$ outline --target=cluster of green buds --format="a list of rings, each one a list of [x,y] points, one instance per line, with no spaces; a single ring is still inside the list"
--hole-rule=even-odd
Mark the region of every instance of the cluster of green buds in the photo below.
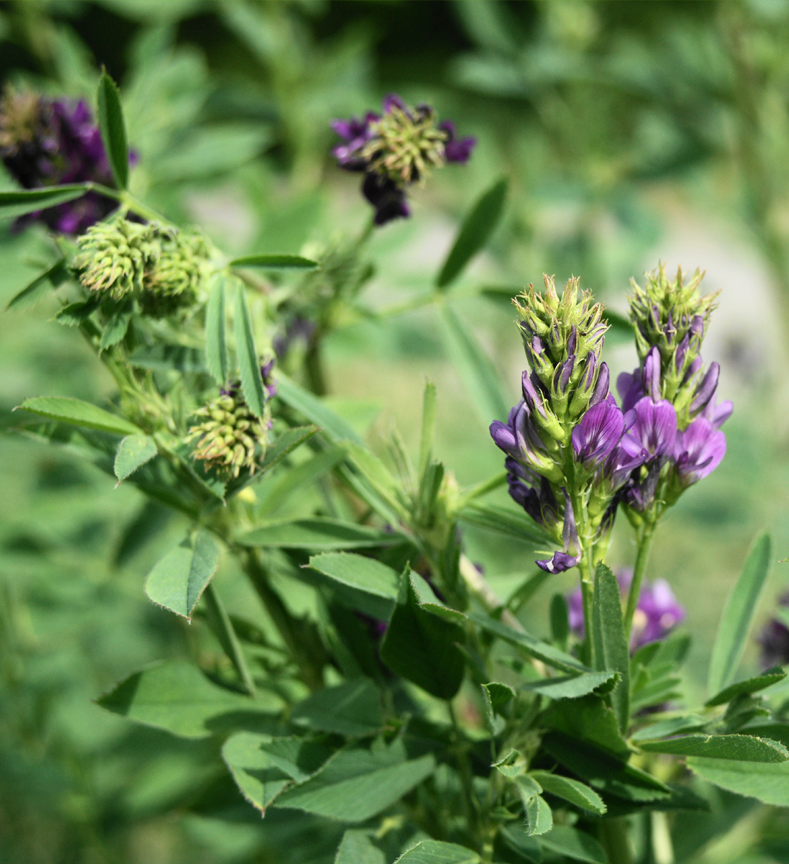
[[[194,458],[203,461],[207,468],[216,470],[218,475],[226,477],[238,477],[243,469],[253,474],[258,466],[258,458],[264,454],[268,444],[268,432],[271,426],[270,408],[267,401],[262,418],[256,416],[243,399],[242,391],[237,384],[221,390],[219,397],[194,413],[204,421],[188,429],[186,441],[197,441],[193,454]]]
[[[92,225],[77,241],[78,252],[73,262],[81,283],[86,289],[116,301],[132,297],[138,300],[144,313],[154,317],[163,317],[195,302],[200,284],[206,274],[210,252],[207,242],[199,233],[180,230],[154,222],[142,224],[120,217]]]
[[[579,292],[579,280],[573,277],[567,282],[561,296],[557,294],[553,278],[545,276],[545,292],[539,295],[532,285],[514,302],[521,319],[520,329],[531,373],[523,372],[523,393],[538,428],[547,435],[546,446],[551,446],[550,439],[561,445],[566,445],[577,419],[587,410],[591,403],[606,398],[609,382],[607,366],[599,358],[608,325],[602,319],[603,312],[601,304],[593,303],[590,292]]]
[[[701,296],[698,289],[704,275],[703,271],[697,270],[686,285],[681,267],[672,281],[666,276],[664,264],[660,264],[655,273],[647,274],[644,289],[631,279],[633,294],[629,297],[630,317],[634,328],[638,355],[649,394],[655,402],[665,398],[674,405],[680,430],[686,428],[701,409],[697,399],[699,384],[709,376],[708,387],[714,378],[717,384],[717,364],[712,364],[706,377],[702,373],[701,346],[709,325],[710,317],[716,306],[717,293]]]

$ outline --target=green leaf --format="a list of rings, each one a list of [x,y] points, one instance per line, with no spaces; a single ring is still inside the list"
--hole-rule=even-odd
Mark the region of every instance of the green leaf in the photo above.
[[[195,373],[204,374],[207,370],[205,363],[205,352],[199,349],[182,345],[156,343],[151,346],[143,346],[134,351],[129,357],[127,362],[135,368],[169,372],[174,371],[190,374]]]
[[[262,499],[258,512],[263,517],[267,516],[279,509],[297,492],[310,486],[333,469],[343,460],[345,455],[343,449],[335,448],[321,452],[283,473],[271,486]]]
[[[274,270],[313,270],[321,266],[316,262],[296,255],[268,254],[266,255],[253,255],[235,259],[230,262],[230,267],[234,268],[249,267],[255,267]]]
[[[386,855],[381,849],[374,845],[372,832],[356,829],[349,829],[343,836],[333,864],[387,864]]]
[[[544,792],[551,794],[576,806],[597,815],[604,815],[606,811],[606,805],[600,797],[592,788],[577,780],[544,771],[531,771],[530,775],[542,788]]]
[[[6,310],[15,309],[21,310],[31,307],[51,291],[59,287],[70,276],[65,260],[61,259],[37,277],[21,291],[15,295],[7,305]]]
[[[114,463],[114,471],[119,483],[128,477],[141,466],[152,459],[157,453],[156,443],[151,437],[144,435],[128,435],[120,442]]]
[[[237,542],[244,546],[267,546],[281,548],[320,550],[340,550],[387,546],[402,542],[405,538],[401,535],[387,533],[368,527],[329,518],[315,517],[306,519],[271,522],[246,533],[237,538]]]
[[[236,733],[226,740],[222,748],[222,758],[229,770],[245,799],[263,813],[279,794],[293,782],[291,777],[275,765],[270,758],[261,748],[261,743],[271,741],[270,736],[245,731]]]
[[[529,835],[527,830],[520,825],[511,823],[500,829],[500,835],[506,845],[516,853],[519,861],[524,861],[528,864],[542,864],[543,858],[543,853],[538,841]]]
[[[610,697],[620,730],[624,732],[627,728],[629,721],[629,710],[630,687],[629,683],[630,659],[627,637],[624,631],[621,604],[621,596],[616,578],[608,567],[601,563],[596,568],[593,607],[596,662],[598,669],[619,672],[621,679],[614,689]]]
[[[246,298],[245,288],[239,284],[236,292],[235,315],[235,333],[237,358],[244,398],[251,411],[258,417],[262,417],[264,412],[266,397],[260,369],[260,360],[254,337],[251,317]]]
[[[540,838],[540,845],[548,852],[564,856],[576,861],[586,862],[586,864],[608,864],[608,859],[604,850],[600,843],[588,834],[570,827],[562,825],[554,827],[549,833]]]
[[[602,697],[593,694],[571,700],[557,700],[543,713],[543,721],[545,725],[576,739],[603,749],[626,762],[630,753],[630,748],[620,732],[614,711]]]
[[[436,415],[436,388],[434,383],[426,380],[423,399],[422,422],[420,442],[419,476],[423,477],[431,461],[434,439]]]
[[[492,733],[494,732],[495,720],[496,715],[506,717],[516,695],[515,691],[508,685],[497,682],[491,682],[481,685],[486,708],[486,713],[489,727]]]
[[[155,603],[183,617],[189,619],[203,592],[218,568],[220,551],[218,545],[207,532],[200,530],[193,536],[185,538],[178,547],[169,551],[151,570],[146,580],[145,589],[147,596]]]
[[[472,525],[499,533],[511,538],[537,546],[543,546],[548,545],[552,542],[542,528],[524,513],[488,503],[472,502],[465,506],[459,514],[461,520]],[[537,587],[545,580],[538,573],[535,578],[539,580]],[[547,572],[540,569],[540,573]]]
[[[316,731],[333,733],[353,737],[361,737],[375,734],[383,727],[384,721],[378,690],[373,682],[367,678],[360,677],[336,686],[320,689],[294,707],[291,718],[295,724],[305,726]]]
[[[206,341],[205,350],[207,367],[217,383],[222,387],[229,381],[229,358],[228,351],[225,303],[226,299],[224,274],[218,273],[213,281],[206,309],[205,337]]]
[[[692,757],[687,759],[686,765],[696,774],[703,779],[736,794],[755,798],[764,803],[781,807],[789,807],[789,762],[773,763],[741,762],[723,759]]]
[[[601,672],[585,673],[578,675],[542,679],[537,681],[531,681],[523,685],[521,689],[531,692],[535,692],[555,700],[564,699],[573,699],[588,695],[612,681],[619,673],[610,670],[606,670]]]
[[[436,287],[443,290],[458,277],[471,259],[484,247],[500,220],[503,213],[508,184],[507,179],[502,178],[483,194],[466,217],[461,227],[454,244],[448,255],[436,280]]]
[[[133,306],[131,302],[120,303],[115,304],[107,318],[103,328],[99,348],[101,352],[121,341],[126,335],[133,311]]]
[[[444,303],[439,308],[439,315],[442,325],[441,330],[448,353],[469,395],[471,402],[479,417],[487,427],[494,418],[507,418],[510,406],[501,386],[501,377],[493,364],[479,344],[474,333],[449,304]]]
[[[542,642],[524,631],[516,630],[488,616],[478,613],[472,612],[465,615],[469,620],[487,631],[509,643],[521,648],[530,655],[553,667],[570,673],[591,671],[572,656],[547,643]]]
[[[322,816],[352,823],[362,822],[373,817],[393,804],[432,773],[435,767],[435,760],[432,754],[410,759],[401,740],[397,740],[388,747],[378,740],[371,748],[358,747],[345,749],[331,757],[319,772],[304,782],[283,792],[274,804],[278,807],[292,807]]]
[[[351,553],[327,553],[311,557],[308,566],[329,579],[328,585],[334,590],[352,607],[380,619],[388,620],[397,602],[399,590],[399,576],[394,570],[374,559]]]
[[[232,735],[222,747],[222,756],[245,799],[263,813],[286,787],[292,786],[294,780],[302,782],[317,771],[331,754],[321,743],[305,738],[274,738],[270,735],[243,731]]]
[[[185,663],[175,662],[153,666],[130,675],[97,701],[105,709],[139,723],[160,728],[184,738],[200,738],[240,726],[242,718],[247,717],[251,720],[261,717],[261,712],[281,709],[282,702],[269,692],[254,700],[213,684],[196,667]]]
[[[117,86],[104,70],[99,81],[98,96],[98,117],[101,136],[116,185],[120,189],[126,189],[128,184],[129,164],[126,130]]]
[[[479,864],[481,859],[477,853],[471,850],[453,843],[433,840],[423,840],[415,845],[396,860],[395,864],[442,864]]]
[[[129,435],[143,435],[142,430],[125,419],[84,401],[69,397],[36,397],[25,400],[16,410],[21,409],[46,418],[78,426],[124,436]]]
[[[707,707],[715,706],[727,703],[739,695],[757,692],[783,680],[788,673],[780,667],[774,667],[761,675],[733,684],[714,696],[705,703]]]
[[[718,629],[713,649],[708,678],[708,688],[711,693],[717,694],[732,683],[748,638],[751,625],[770,570],[772,551],[771,536],[765,532],[758,537],[749,551],[743,570],[726,603]]]
[[[61,325],[71,327],[80,326],[100,307],[100,301],[98,296],[93,295],[87,300],[68,304],[64,306],[56,313],[55,318]]]
[[[12,219],[33,212],[45,209],[83,197],[89,190],[82,184],[72,184],[39,189],[6,191],[0,192],[0,219]]]
[[[458,624],[438,617],[421,608],[419,597],[410,576],[407,571],[402,578],[398,600],[382,642],[380,651],[382,660],[390,669],[438,698],[449,700],[456,695],[462,683],[465,665],[463,656],[456,643],[464,642],[464,631]]]
[[[317,397],[305,390],[285,375],[279,371],[277,380],[278,384],[278,396],[289,406],[303,415],[306,419],[315,424],[336,441],[349,440],[360,444],[364,444],[361,439],[346,421],[333,412],[328,406]]]
[[[567,769],[584,780],[596,790],[635,802],[642,802],[664,801],[672,797],[672,789],[647,773],[630,765],[613,755],[599,748],[558,732],[551,732],[543,738],[543,749]]]
[[[663,740],[644,742],[639,745],[642,751],[664,753],[682,756],[695,756],[708,758],[755,762],[776,763],[789,761],[789,751],[781,744],[767,739],[763,739],[750,735],[731,734],[727,735],[690,735]]]
[[[531,836],[543,835],[551,830],[553,826],[552,812],[546,801],[539,794],[525,804],[525,813],[527,821],[527,832]]]
[[[710,722],[709,718],[705,718],[695,715],[690,715],[670,719],[651,724],[639,730],[631,736],[630,740],[636,742],[669,737],[684,732],[704,727]]]

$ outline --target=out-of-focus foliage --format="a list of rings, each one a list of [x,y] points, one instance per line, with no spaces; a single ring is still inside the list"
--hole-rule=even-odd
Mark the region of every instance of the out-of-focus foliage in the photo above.
[[[677,588],[701,634],[695,669],[709,656],[717,613],[756,526],[772,518],[781,555],[788,544],[785,385],[771,374],[776,319],[789,328],[789,172],[789,5],[781,0],[677,2],[502,2],[243,2],[239,0],[22,0],[0,4],[0,79],[28,83],[50,94],[92,99],[101,64],[119,81],[137,165],[131,189],[174,220],[198,223],[231,254],[285,252],[310,256],[337,248],[340,223],[353,233],[367,216],[353,177],[338,172],[329,158],[331,118],[361,113],[391,90],[414,102],[431,101],[481,141],[474,160],[459,177],[443,176],[416,197],[415,218],[374,238],[379,267],[364,302],[409,314],[385,330],[343,309],[330,309],[329,378],[341,414],[362,434],[386,408],[373,433],[380,438],[392,414],[414,450],[420,421],[414,398],[426,373],[439,383],[441,453],[467,484],[498,470],[498,455],[486,438],[474,392],[507,403],[478,381],[459,388],[444,351],[475,369],[464,335],[473,321],[513,399],[520,369],[509,297],[543,273],[579,274],[619,311],[628,279],[650,265],[659,241],[710,221],[724,239],[710,251],[704,234],[686,267],[704,266],[730,238],[757,262],[744,276],[768,272],[767,301],[752,299],[746,283],[721,301],[730,337],[717,344],[729,357],[739,410],[730,423],[728,460],[708,485],[681,506],[673,544],[656,550],[656,566],[663,574],[686,573]],[[0,508],[0,858],[10,862],[332,861],[342,832],[329,821],[272,809],[265,828],[225,773],[215,772],[217,744],[130,725],[90,703],[133,669],[158,659],[218,655],[217,643],[148,603],[141,578],[183,532],[132,489],[111,490],[103,474],[57,451],[28,436],[3,437],[0,465],[6,488]],[[51,324],[42,339],[42,320],[59,308],[48,299],[31,315],[16,310],[0,319],[0,423],[16,426],[10,407],[44,392],[89,399],[112,386],[68,331]],[[676,861],[760,862],[788,860],[786,814],[718,790],[711,815],[681,814],[674,825]],[[463,313],[422,309],[451,243],[452,225],[502,174],[510,178],[506,215],[481,260],[449,288]],[[55,257],[42,233],[12,234],[0,233],[0,302],[5,303]],[[472,517],[464,523],[468,553],[492,562],[490,580],[504,594],[524,579],[525,546],[475,528]],[[253,602],[229,568],[216,577],[233,615]],[[270,490],[270,514],[288,514],[287,491]],[[545,599],[524,612],[539,630]],[[324,288],[317,273],[305,286],[317,296]],[[479,283],[489,286],[485,296],[462,299]],[[713,538],[700,550],[695,538],[702,527]]]

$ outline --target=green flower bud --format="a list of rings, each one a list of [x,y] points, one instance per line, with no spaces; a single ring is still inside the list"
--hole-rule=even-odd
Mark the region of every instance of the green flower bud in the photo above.
[[[220,475],[238,477],[243,468],[252,474],[258,467],[257,460],[258,450],[264,455],[268,442],[268,430],[271,424],[268,405],[262,418],[254,415],[244,401],[239,387],[231,387],[212,402],[195,412],[196,416],[205,418],[202,422],[189,428],[186,441],[197,441],[192,457],[204,461],[207,467],[212,468]]]

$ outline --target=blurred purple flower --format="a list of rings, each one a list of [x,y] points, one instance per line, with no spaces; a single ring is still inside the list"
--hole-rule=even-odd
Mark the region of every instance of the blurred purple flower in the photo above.
[[[757,641],[761,647],[759,662],[761,668],[765,670],[776,666],[789,664],[789,628],[779,618],[772,618],[762,629],[758,636]],[[778,606],[789,607],[789,592],[785,592],[778,600]]]
[[[665,638],[686,616],[686,610],[677,600],[669,584],[664,580],[658,579],[651,583],[644,581],[637,604],[630,646],[631,653],[644,645]],[[566,595],[570,628],[582,640],[585,634],[582,594],[580,587]],[[623,598],[629,589],[632,579],[632,572],[627,570],[617,573],[617,580]]]
[[[84,101],[56,100],[6,89],[0,107],[0,157],[11,175],[23,188],[30,189],[91,181],[111,186],[113,179],[98,127],[94,124],[90,110]],[[117,202],[95,192],[90,192],[82,198],[20,217],[15,223],[16,230],[34,221],[40,221],[60,234],[80,234],[93,224],[104,218],[117,207]],[[136,161],[136,155],[131,153],[130,162]]]
[[[333,120],[330,126],[344,140],[331,151],[344,170],[366,173],[361,192],[375,210],[374,223],[379,226],[395,219],[409,217],[411,212],[406,200],[405,188],[424,178],[430,166],[440,167],[447,162],[462,164],[467,162],[476,143],[473,137],[457,138],[455,123],[447,120],[436,126],[436,116],[432,106],[421,104],[412,110],[397,94],[390,94],[383,100],[383,114],[368,112],[363,119]]]

